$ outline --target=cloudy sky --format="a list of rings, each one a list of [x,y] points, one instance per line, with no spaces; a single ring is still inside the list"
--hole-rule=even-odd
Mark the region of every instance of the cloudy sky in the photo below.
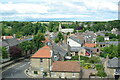
[[[100,21],[117,20],[118,18],[118,1],[120,0],[1,0],[0,3],[0,21],[42,21],[40,20],[45,21]]]

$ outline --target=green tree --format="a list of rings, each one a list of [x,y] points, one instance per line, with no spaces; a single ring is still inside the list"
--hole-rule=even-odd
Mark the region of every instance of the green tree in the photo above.
[[[104,42],[104,37],[102,36],[98,36],[96,39],[97,42]]]
[[[59,40],[62,40],[60,41],[64,40],[64,37],[62,33],[60,31],[57,36]]]
[[[25,52],[25,56],[27,57],[29,55],[27,54],[30,49],[30,52],[33,48],[33,45],[31,41],[26,41],[19,44],[19,45]],[[31,51],[30,54],[32,53]]]
[[[34,45],[37,49],[37,51],[40,47],[44,46],[43,45],[42,41],[46,39],[45,38],[44,34],[39,31],[37,34],[38,35],[35,35],[33,39]]]
[[[54,42],[55,40],[55,43],[57,43],[59,42],[59,38],[55,38]]]
[[[60,41],[62,42],[64,39],[64,37],[62,33],[60,31],[57,36],[57,38],[55,38],[54,42],[55,40],[55,43],[61,42]]]
[[[120,58],[119,52],[120,44],[117,45],[111,45],[107,46],[102,49],[102,54],[101,52],[100,56],[105,58],[108,54],[109,58],[117,57]]]
[[[7,47],[1,47],[2,51],[2,57],[3,59],[8,58],[8,52],[6,48]]]

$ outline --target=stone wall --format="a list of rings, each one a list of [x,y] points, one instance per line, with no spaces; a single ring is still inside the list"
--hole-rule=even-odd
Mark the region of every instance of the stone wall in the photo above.
[[[64,78],[80,78],[80,73],[68,72],[51,72],[51,77],[54,78],[61,78],[59,77]]]

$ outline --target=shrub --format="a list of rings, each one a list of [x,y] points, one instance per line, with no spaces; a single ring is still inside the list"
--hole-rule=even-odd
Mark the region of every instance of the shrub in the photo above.
[[[108,76],[107,75],[103,70],[99,70],[97,74],[97,76],[104,77]]]
[[[57,38],[54,40],[56,44],[57,43],[60,41],[59,38]]]
[[[97,70],[103,70],[104,68],[102,64],[96,64],[95,66]]]

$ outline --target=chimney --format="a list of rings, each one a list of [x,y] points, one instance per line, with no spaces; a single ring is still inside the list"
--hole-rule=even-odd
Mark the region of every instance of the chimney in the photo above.
[[[107,54],[106,58],[107,63],[108,62],[109,56]]]
[[[13,34],[13,38],[16,38],[16,34]]]
[[[68,54],[70,57],[70,46],[68,41],[68,48],[67,52],[68,50]]]
[[[3,36],[3,39],[6,39],[6,36]]]

